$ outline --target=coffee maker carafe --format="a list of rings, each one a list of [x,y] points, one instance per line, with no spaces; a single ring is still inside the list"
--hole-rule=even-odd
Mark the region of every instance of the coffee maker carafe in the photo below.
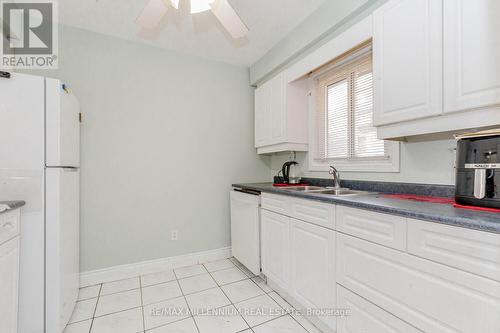
[[[298,167],[299,163],[295,161],[295,154],[293,151],[291,154],[291,160],[283,164],[281,172],[283,177],[283,183],[288,184],[299,184],[301,180],[302,179],[298,176],[299,172],[299,168]]]

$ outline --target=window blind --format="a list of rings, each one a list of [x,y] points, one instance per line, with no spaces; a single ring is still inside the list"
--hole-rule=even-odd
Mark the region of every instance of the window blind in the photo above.
[[[372,125],[373,101],[373,88],[372,57],[371,52],[365,52],[361,55],[348,57],[348,62],[344,58],[341,65],[335,66],[317,79],[317,107],[318,147],[317,158],[322,160],[339,159],[375,159],[387,157],[385,144],[383,140],[378,140],[376,130]]]

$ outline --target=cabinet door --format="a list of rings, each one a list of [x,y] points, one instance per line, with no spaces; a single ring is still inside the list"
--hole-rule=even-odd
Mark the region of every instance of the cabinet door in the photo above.
[[[19,266],[19,237],[17,237],[0,246],[0,332],[11,333],[17,333],[18,300]]]
[[[261,229],[262,255],[261,259],[262,263],[262,271],[268,278],[285,290],[289,290],[290,281],[289,272],[289,227],[290,223],[288,217],[270,212],[262,209],[261,214]]]
[[[422,118],[442,113],[442,0],[392,0],[377,10],[374,14],[374,35],[373,40],[374,74],[374,98],[375,102],[373,119],[374,125],[381,125]]]
[[[500,234],[491,233],[430,222],[411,219],[408,219],[408,253],[478,275],[495,280],[500,282]]]
[[[370,333],[421,333],[421,331],[413,327],[396,317],[352,292],[338,285],[337,290],[337,308],[341,309],[345,309],[349,311],[349,315],[338,317],[337,333],[357,333],[361,332]]]
[[[500,307],[500,284],[496,281],[465,272],[352,237],[337,233],[337,249],[338,253],[336,271],[338,283],[406,322],[427,333],[496,333],[500,332],[500,319],[498,315]]]
[[[269,85],[270,93],[269,108],[270,106],[270,119],[269,119],[271,126],[271,143],[274,144],[286,142],[285,126],[286,124],[286,110],[285,81],[285,74],[280,74],[274,78],[267,83]]]
[[[269,109],[269,90],[267,85],[263,85],[255,90],[255,146],[256,148],[265,146],[270,144],[270,132]]]
[[[497,16],[500,11],[500,0],[444,0],[444,7],[444,87],[444,106],[445,112],[451,112],[477,108],[481,108],[500,104],[500,21]]]
[[[335,308],[335,241],[335,232],[321,227],[297,220],[291,218],[291,242],[290,247],[292,279],[292,296],[297,299],[304,308],[309,309],[330,309]],[[333,330],[335,330],[336,324],[335,316],[321,315],[317,317],[321,320]]]

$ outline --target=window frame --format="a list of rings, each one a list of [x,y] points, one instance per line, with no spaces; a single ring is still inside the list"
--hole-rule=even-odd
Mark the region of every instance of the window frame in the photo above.
[[[343,67],[361,58],[365,57],[372,52],[371,42],[354,49],[343,56],[311,74],[308,81],[310,91],[309,108],[309,131],[310,153],[308,154],[309,160],[309,171],[328,171],[330,165],[334,164],[339,171],[358,172],[400,172],[400,146],[399,142],[385,140],[385,150],[388,157],[355,157],[324,159],[319,157],[319,133],[320,129],[317,119],[319,111],[318,108],[319,98],[318,79],[325,76],[338,77],[342,76],[331,72],[337,71],[341,72]]]

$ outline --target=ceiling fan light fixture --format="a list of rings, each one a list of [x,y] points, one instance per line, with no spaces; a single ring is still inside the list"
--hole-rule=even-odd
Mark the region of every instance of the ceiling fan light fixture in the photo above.
[[[150,0],[146,6],[136,20],[136,23],[140,26],[145,29],[153,29],[158,26],[166,13],[168,9],[166,3],[162,0]]]
[[[179,9],[179,0],[169,0],[171,5],[176,9]]]
[[[194,14],[210,10],[211,8],[211,4],[216,0],[191,0],[191,14]]]

